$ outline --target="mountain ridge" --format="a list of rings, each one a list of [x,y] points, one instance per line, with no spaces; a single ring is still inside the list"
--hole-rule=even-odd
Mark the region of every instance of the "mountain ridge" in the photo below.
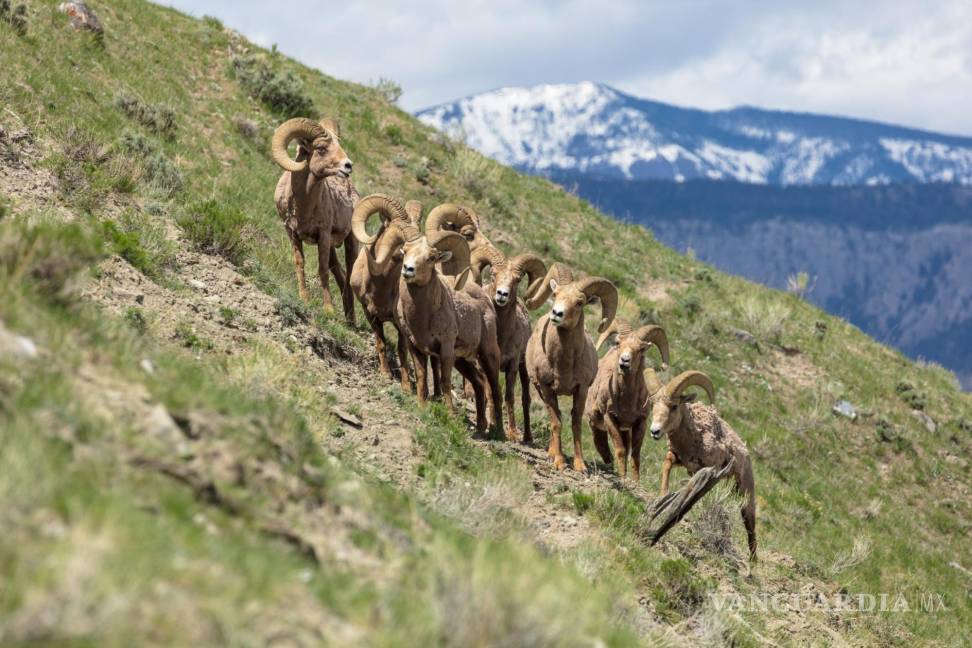
[[[815,184],[845,185],[902,182],[945,182],[972,183],[972,138],[860,119],[804,112],[771,110],[747,106],[711,111],[677,106],[628,94],[603,83],[586,82],[503,87],[417,111],[416,117],[440,130],[461,134],[470,146],[501,162],[530,173],[570,171],[607,178],[688,180],[693,178],[732,179],[744,182],[786,185]]]

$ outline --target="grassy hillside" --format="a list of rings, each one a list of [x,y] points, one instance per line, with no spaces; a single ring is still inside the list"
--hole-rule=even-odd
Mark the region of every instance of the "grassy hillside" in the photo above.
[[[393,645],[791,644],[961,644],[972,624],[971,400],[941,367],[916,364],[800,299],[727,276],[658,244],[644,228],[617,223],[553,184],[505,169],[426,128],[371,89],[346,83],[254,46],[212,19],[196,20],[139,0],[94,4],[107,29],[103,40],[72,31],[52,1],[29,3],[26,35],[0,21],[0,472],[0,642],[12,645],[68,643],[83,645],[315,643]],[[672,340],[672,373],[693,368],[713,376],[720,410],[747,441],[755,462],[761,561],[751,572],[744,564],[742,528],[725,491],[711,496],[656,549],[642,541],[644,501],[657,484],[663,446],[646,445],[644,489],[620,484],[609,476],[553,475],[541,455],[499,442],[472,442],[465,425],[434,407],[425,411],[371,371],[370,335],[297,300],[290,251],[270,200],[279,171],[268,159],[272,129],[294,111],[338,117],[359,192],[471,204],[482,216],[492,240],[509,251],[531,250],[618,283],[627,317],[663,324]],[[830,596],[902,594],[912,611],[848,614],[788,601],[768,610],[717,610],[709,594]],[[862,415],[854,422],[830,413],[837,399],[849,399]],[[929,594],[942,594],[946,610],[916,610]],[[548,439],[542,409],[536,408],[538,446]],[[365,421],[360,431],[332,415]],[[933,432],[912,411],[933,419]]]

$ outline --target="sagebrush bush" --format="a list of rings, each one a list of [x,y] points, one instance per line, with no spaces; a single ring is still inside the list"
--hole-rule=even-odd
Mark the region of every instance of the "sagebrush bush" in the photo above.
[[[192,205],[177,217],[177,221],[190,241],[201,251],[222,256],[236,265],[242,265],[247,251],[247,248],[242,238],[242,230],[247,221],[245,215],[238,209],[228,207],[214,199],[210,199]]]
[[[313,109],[313,104],[304,91],[303,85],[299,78],[290,71],[275,70],[267,60],[251,55],[233,57],[230,62],[232,73],[247,92],[280,116],[285,118],[309,115]]]
[[[374,83],[373,87],[382,98],[389,103],[394,104],[398,102],[403,93],[401,86],[394,81],[388,78],[383,77]]]
[[[144,167],[146,179],[155,192],[163,198],[169,198],[183,190],[184,182],[182,174],[178,167],[173,163],[161,152],[157,152],[146,159]]]
[[[74,279],[100,259],[104,253],[101,238],[90,227],[77,223],[59,223],[52,220],[43,220],[31,223],[19,219],[5,222],[0,226],[0,284],[16,285],[20,282],[29,282],[41,295],[56,301],[63,301],[73,295],[77,286]]]
[[[501,178],[502,168],[497,164],[472,149],[462,147],[457,150],[455,154],[450,160],[448,170],[455,179],[478,200],[494,192]]]
[[[123,93],[116,96],[115,105],[130,118],[136,121],[152,131],[164,136],[171,137],[176,129],[176,112],[166,104],[150,105],[133,95]]]

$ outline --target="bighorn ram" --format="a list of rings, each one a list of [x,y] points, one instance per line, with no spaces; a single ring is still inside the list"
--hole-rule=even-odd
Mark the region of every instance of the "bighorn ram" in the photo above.
[[[527,369],[531,380],[547,407],[551,424],[551,437],[548,453],[553,459],[557,470],[563,470],[566,463],[561,447],[561,417],[557,399],[558,395],[569,395],[573,397],[571,417],[574,451],[574,470],[586,471],[582,450],[581,421],[588,390],[597,370],[597,355],[592,341],[584,328],[584,306],[599,299],[602,311],[599,332],[603,333],[613,321],[617,309],[618,295],[616,287],[607,279],[593,276],[574,282],[571,270],[560,264],[554,264],[548,271],[542,283],[528,299],[526,306],[531,310],[539,308],[552,293],[552,307],[550,312],[539,319],[529,339],[526,352]]]
[[[507,439],[514,440],[518,437],[514,408],[515,384],[518,374],[521,382],[521,403],[523,415],[523,443],[532,444],[529,409],[530,403],[529,380],[524,356],[530,333],[529,315],[523,303],[517,296],[519,284],[523,277],[527,275],[529,282],[528,295],[538,288],[538,281],[542,280],[546,271],[545,264],[538,255],[527,253],[509,259],[489,243],[473,251],[471,255],[471,272],[477,283],[481,282],[482,274],[487,266],[492,270],[492,282],[484,287],[485,293],[491,296],[497,314],[497,332],[501,353],[500,369],[505,373],[505,392],[504,397],[506,409]]]
[[[453,365],[473,386],[475,394],[478,432],[484,432],[487,426],[485,391],[488,387],[492,412],[491,421],[497,433],[502,427],[502,415],[499,403],[498,372],[501,353],[496,338],[496,314],[491,302],[480,290],[478,297],[461,289],[468,276],[469,254],[468,242],[456,232],[436,232],[430,237],[422,236],[417,228],[410,224],[402,224],[403,255],[397,314],[406,336],[415,366],[418,400],[423,403],[427,398],[427,363],[431,356],[434,384],[439,388],[448,407],[453,410],[451,379]],[[458,277],[442,275],[435,264],[446,262],[455,257],[464,268]],[[476,365],[477,359],[485,377],[486,386]]]
[[[640,460],[648,413],[644,405],[649,393],[643,375],[646,350],[653,345],[658,348],[665,366],[669,360],[669,345],[664,329],[655,325],[646,325],[633,330],[629,323],[618,318],[605,330],[595,346],[599,348],[610,338],[616,336],[617,344],[599,362],[596,376],[587,396],[586,407],[588,420],[593,433],[595,446],[605,463],[612,464],[612,458],[608,442],[610,436],[617,462],[618,473],[623,478],[627,476],[627,463],[629,456],[633,465],[633,476],[636,481],[640,479]]]
[[[397,319],[396,308],[398,300],[402,261],[401,247],[405,240],[402,224],[416,225],[421,215],[422,205],[416,201],[410,201],[403,207],[400,202],[382,194],[373,194],[359,201],[352,216],[352,231],[362,248],[354,264],[350,277],[350,285],[362,306],[367,320],[376,337],[376,349],[381,371],[390,378],[394,378],[386,355],[386,341],[383,323],[390,322],[398,332],[397,350],[399,359],[401,383],[403,391],[412,391],[408,371],[406,343]],[[369,235],[366,228],[367,220],[374,214],[380,215],[381,224],[377,234]]]
[[[721,467],[734,458],[731,473],[735,481],[736,490],[746,498],[741,512],[748,538],[750,558],[755,560],[757,545],[755,527],[755,514],[756,508],[753,470],[747,447],[735,431],[720,417],[713,406],[695,402],[695,394],[684,394],[687,388],[697,386],[705,391],[710,401],[714,401],[714,385],[707,375],[698,371],[687,371],[675,377],[667,384],[663,384],[652,369],[646,369],[644,374],[650,396],[644,407],[651,406],[652,413],[650,431],[653,439],[659,439],[663,433],[667,436],[669,448],[663,464],[661,482],[661,495],[667,494],[670,469],[674,466],[683,465],[691,475],[704,467]]]
[[[478,217],[470,208],[448,202],[434,207],[427,217],[425,227],[425,233],[427,237],[435,236],[438,231],[451,231],[460,233],[468,242],[470,254],[480,248],[491,244],[481,231]],[[442,268],[443,272],[448,275],[457,275],[466,268],[457,267],[457,261],[455,259],[443,263]]]
[[[358,252],[356,240],[350,235],[351,215],[358,196],[349,179],[353,165],[340,144],[338,126],[333,120],[325,119],[319,123],[305,118],[293,118],[279,126],[273,136],[271,146],[273,160],[284,170],[275,189],[275,204],[292,244],[300,298],[308,299],[304,267],[303,242],[318,245],[319,272],[325,309],[331,311],[333,307],[328,282],[328,270],[332,270],[341,292],[345,316],[350,323],[354,323],[354,303],[347,277],[337,258],[336,246],[344,245],[346,266],[349,272]],[[288,144],[295,138],[298,142],[297,157],[292,160],[287,151]]]

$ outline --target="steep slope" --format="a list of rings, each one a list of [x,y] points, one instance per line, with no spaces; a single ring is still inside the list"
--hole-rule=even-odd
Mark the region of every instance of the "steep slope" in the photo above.
[[[743,107],[712,112],[678,107],[630,96],[604,84],[585,83],[501,88],[423,110],[416,115],[424,122],[446,132],[462,133],[470,146],[503,163],[533,173],[571,172],[606,178],[685,180],[699,178],[782,185],[825,184],[839,185],[872,184],[907,181],[972,183],[972,138],[957,137],[853,119]]]
[[[941,367],[916,365],[797,298],[726,276],[660,245],[642,228],[617,223],[545,180],[521,176],[444,139],[365,88],[348,84],[257,49],[213,20],[196,21],[148,3],[123,0],[98,9],[108,32],[102,42],[72,32],[55,10],[31,10],[26,38],[0,25],[2,114],[0,258],[0,400],[1,638],[4,643],[169,644],[579,645],[682,644],[960,642],[968,625],[971,404]],[[449,199],[471,204],[483,216],[492,239],[510,250],[529,249],[618,281],[629,317],[661,322],[672,334],[674,372],[697,367],[714,376],[721,410],[750,444],[756,464],[762,561],[750,572],[740,560],[741,530],[729,496],[711,498],[656,549],[643,542],[645,501],[658,482],[650,469],[642,490],[605,475],[554,474],[540,450],[470,440],[466,423],[426,409],[377,377],[367,334],[296,300],[289,249],[269,199],[278,173],[266,154],[268,134],[294,105],[307,113],[339,115],[361,193],[378,190],[431,203]],[[898,591],[917,609],[921,593],[941,593],[948,610],[844,614],[831,609],[835,596]],[[747,606],[719,609],[711,595],[775,599],[769,612]],[[856,424],[829,414],[834,399],[848,397],[863,413]],[[917,406],[938,423],[932,433],[911,412]],[[645,465],[658,465],[661,447],[646,448]],[[549,434],[537,407],[539,447]]]

